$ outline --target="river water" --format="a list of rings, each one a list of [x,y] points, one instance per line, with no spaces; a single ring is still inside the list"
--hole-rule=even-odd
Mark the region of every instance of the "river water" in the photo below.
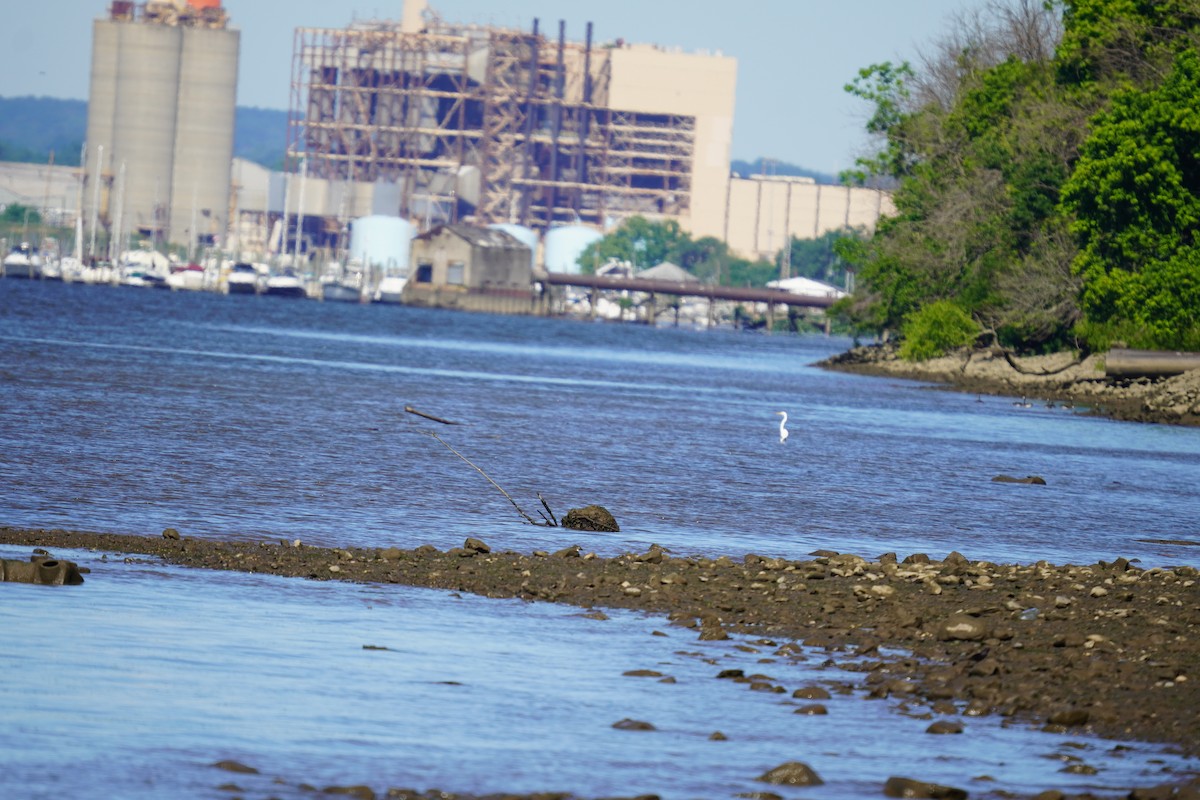
[[[578,545],[605,556],[661,545],[680,555],[760,554],[796,558],[822,547],[862,555],[962,552],[971,559],[1088,563],[1124,556],[1148,566],[1200,563],[1200,430],[1114,422],[1036,403],[945,392],[920,383],[829,373],[811,364],[850,345],[848,340],[486,316],[416,309],[0,280],[0,524],[154,534],[173,526],[187,536],[301,541],[323,545],[452,547],[475,535],[497,549],[528,551]],[[833,678],[829,671],[745,651],[745,643],[699,643],[656,620],[625,612],[597,622],[573,610],[394,587],[364,587],[186,570],[69,552],[94,570],[82,588],[0,587],[0,795],[17,797],[84,796],[98,785],[106,796],[226,796],[214,787],[233,779],[251,796],[291,796],[287,780],[478,792],[568,790],[587,796],[656,792],[665,797],[728,797],[760,787],[752,778],[785,760],[805,760],[828,781],[803,797],[873,797],[899,762],[918,778],[969,787],[974,797],[1005,790],[1118,788],[1179,766],[1169,754],[1001,727],[997,720],[972,720],[964,737],[917,737],[927,724],[857,698],[834,698],[827,717],[797,717],[783,700],[711,679],[718,668],[760,669],[790,687]],[[622,532],[603,536],[528,525],[480,469],[534,517],[540,492],[555,513],[597,502],[615,514]],[[262,776],[226,776],[205,765],[232,757],[261,768]],[[657,733],[616,731],[610,725],[625,716],[654,721]],[[998,473],[1043,475],[1046,487],[993,483]],[[639,667],[670,673],[675,684],[621,675]],[[1091,776],[1060,772],[1076,756],[1100,770]],[[779,443],[777,410],[789,412],[789,440]],[[406,405],[460,424],[442,425],[404,411]]]

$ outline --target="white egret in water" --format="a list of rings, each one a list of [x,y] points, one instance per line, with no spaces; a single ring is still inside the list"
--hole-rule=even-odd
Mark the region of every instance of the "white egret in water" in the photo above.
[[[777,411],[776,414],[782,417],[779,426],[780,443],[784,443],[788,437],[789,433],[785,426],[788,418],[786,411]]]

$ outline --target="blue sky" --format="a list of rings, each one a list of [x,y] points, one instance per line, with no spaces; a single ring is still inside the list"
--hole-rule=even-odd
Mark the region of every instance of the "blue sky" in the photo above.
[[[431,0],[432,7],[448,21],[498,24],[529,29],[534,18],[556,37],[559,20],[565,20],[567,38],[582,41],[589,20],[596,43],[616,39],[719,52],[738,59],[738,94],[735,116],[733,157],[748,160],[763,156],[830,173],[849,167],[870,143],[861,128],[870,109],[842,91],[861,67],[880,61],[910,58],[944,32],[952,15],[980,7],[985,0],[844,0],[837,2],[810,0],[608,0],[584,2],[561,0]],[[105,15],[109,0],[25,0],[7,4],[0,41],[6,67],[0,73],[0,97],[29,96],[87,99],[92,19]],[[295,27],[344,27],[354,19],[400,18],[401,0],[223,0],[233,25],[242,31],[238,105],[287,109]]]

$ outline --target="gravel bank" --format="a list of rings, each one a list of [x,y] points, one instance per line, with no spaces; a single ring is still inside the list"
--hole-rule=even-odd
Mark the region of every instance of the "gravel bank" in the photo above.
[[[928,381],[964,392],[1018,397],[1025,396],[1030,402],[1074,405],[1090,413],[1121,420],[1193,426],[1200,425],[1200,369],[1162,380],[1110,380],[1105,376],[1104,355],[1091,355],[1076,365],[1074,356],[1064,353],[1015,359],[1021,370],[1015,369],[999,351],[965,351],[923,362],[907,362],[898,357],[895,346],[872,345],[856,348],[819,363],[825,368],[862,374]]]
[[[757,636],[781,654],[802,645],[826,651],[834,662],[849,649],[872,658],[845,662],[863,675],[855,691],[869,697],[900,699],[912,713],[924,709],[935,719],[955,721],[992,714],[1048,730],[1088,732],[1107,737],[1173,744],[1183,753],[1200,756],[1200,571],[1191,566],[1144,570],[1120,558],[1091,565],[1006,565],[975,561],[954,552],[940,561],[918,554],[874,558],[820,551],[799,562],[764,557],[678,558],[659,548],[603,559],[574,546],[554,553],[493,552],[479,539],[442,553],[428,544],[414,549],[331,549],[286,542],[227,542],[180,537],[172,531],[153,537],[0,527],[0,543],[50,549],[79,548],[114,554],[152,555],[188,567],[268,573],[318,580],[394,583],[574,605],[589,609],[628,608],[660,614],[700,639],[724,638],[732,631]],[[1195,776],[1180,776],[1169,786],[1132,792],[1129,797],[1197,798],[1200,788]],[[906,655],[884,655],[896,648]]]

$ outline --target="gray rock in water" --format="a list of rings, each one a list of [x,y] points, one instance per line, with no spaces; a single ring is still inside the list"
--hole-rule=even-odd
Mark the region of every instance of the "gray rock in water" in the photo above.
[[[652,731],[656,730],[655,726],[651,723],[643,721],[626,718],[614,723],[612,727],[619,730]]]
[[[248,774],[259,774],[259,770],[255,768],[233,760],[223,760],[211,764],[212,767],[235,773]]]
[[[992,482],[1038,485],[1047,485],[1045,479],[1039,476],[1030,475],[1022,478],[1001,474],[992,478]]]
[[[823,785],[824,782],[811,767],[801,762],[787,762],[772,769],[760,776],[756,780],[777,785],[804,786]]]
[[[961,789],[899,777],[889,777],[885,784],[883,794],[888,797],[899,798],[930,798],[936,800],[967,800],[969,794]]]
[[[579,530],[606,532],[618,532],[620,529],[614,517],[608,510],[601,506],[595,504],[576,509],[570,509],[562,521],[563,527]]]

